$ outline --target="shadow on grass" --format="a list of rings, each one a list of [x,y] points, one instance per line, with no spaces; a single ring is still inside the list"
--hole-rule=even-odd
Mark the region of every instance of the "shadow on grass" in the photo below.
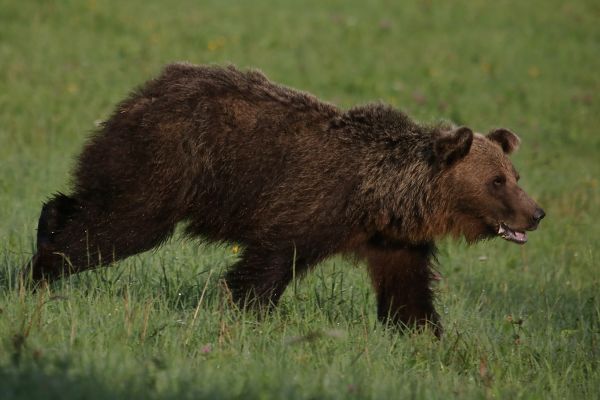
[[[116,375],[113,383],[103,381],[92,373],[88,374],[76,373],[66,370],[66,364],[47,369],[34,365],[18,368],[9,368],[0,366],[0,397],[4,400],[16,400],[21,399],[34,400],[38,399],[51,400],[60,400],[83,399],[87,400],[102,399],[217,399],[243,398],[239,396],[233,396],[224,388],[220,388],[209,385],[205,386],[198,382],[177,382],[174,387],[160,391],[156,387],[160,377],[151,372],[145,371],[127,381]],[[243,394],[245,399],[258,398],[259,394],[250,392]]]
[[[19,369],[4,367],[0,367],[0,380],[2,384],[0,390],[0,397],[6,400],[13,399],[45,399],[49,400],[56,399],[106,399],[129,398],[142,398],[141,394],[131,389],[117,391],[99,382],[92,376],[73,376],[66,371],[60,370],[49,372],[34,366]]]

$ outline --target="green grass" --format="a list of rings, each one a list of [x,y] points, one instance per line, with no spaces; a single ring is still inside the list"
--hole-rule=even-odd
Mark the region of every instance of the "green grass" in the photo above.
[[[495,398],[600,398],[600,271],[599,267],[600,87],[600,6],[594,1],[487,2],[482,0],[446,2],[347,1],[251,2],[35,1],[0,0],[0,399],[61,398],[261,398],[310,399],[333,398]],[[224,299],[219,280],[222,272],[237,259],[231,246],[218,247],[175,238],[158,251],[133,257],[111,268],[78,275],[34,294],[20,290],[15,273],[31,254],[36,223],[42,201],[52,192],[69,189],[68,173],[89,131],[135,86],[156,74],[165,63],[176,60],[258,67],[274,80],[306,90],[345,107],[378,99],[400,107],[422,122],[447,118],[483,131],[496,126],[508,126],[521,135],[524,144],[514,159],[525,187],[544,207],[549,215],[524,248],[497,240],[468,247],[461,243],[440,243],[440,269],[444,277],[438,288],[438,305],[447,333],[440,342],[427,334],[399,336],[376,323],[374,300],[364,268],[336,257],[288,290],[277,313],[263,320],[235,311]]]

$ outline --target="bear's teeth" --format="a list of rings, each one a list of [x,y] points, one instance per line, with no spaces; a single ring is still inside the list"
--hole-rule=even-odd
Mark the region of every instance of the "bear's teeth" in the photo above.
[[[506,230],[505,230],[503,225],[501,222],[498,227],[498,235],[502,235],[505,234]]]
[[[526,233],[513,230],[503,223],[499,223],[498,230],[497,234],[504,239],[517,243],[522,244],[527,241],[527,237]]]

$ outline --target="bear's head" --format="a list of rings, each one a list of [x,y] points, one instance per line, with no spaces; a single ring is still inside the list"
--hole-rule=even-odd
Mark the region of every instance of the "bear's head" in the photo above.
[[[527,241],[526,231],[535,230],[545,213],[525,192],[518,184],[519,176],[508,156],[518,148],[520,141],[517,135],[506,129],[496,129],[485,135],[474,133],[467,127],[459,127],[449,132],[445,132],[438,137],[434,144],[435,157],[441,168],[441,183],[445,198],[445,206],[448,231],[456,236],[463,236],[469,241],[498,236],[521,245]]]

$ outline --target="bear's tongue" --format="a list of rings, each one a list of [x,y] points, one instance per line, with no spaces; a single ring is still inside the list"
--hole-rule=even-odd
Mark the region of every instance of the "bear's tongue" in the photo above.
[[[506,240],[514,242],[519,244],[523,244],[527,242],[527,234],[524,232],[515,231],[511,229],[504,223],[500,223],[499,225],[497,234]]]

